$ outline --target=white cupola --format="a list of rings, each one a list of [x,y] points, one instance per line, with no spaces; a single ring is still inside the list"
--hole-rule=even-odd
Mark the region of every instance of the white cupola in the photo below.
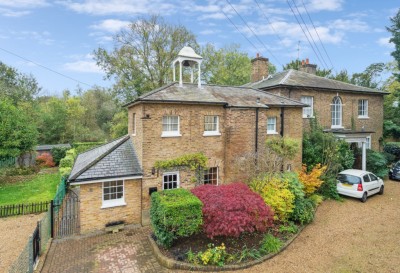
[[[174,60],[172,64],[173,68],[173,79],[174,83],[176,81],[175,70],[176,63],[179,62],[179,86],[182,87],[183,85],[183,70],[182,66],[186,67],[190,67],[191,73],[191,83],[195,82],[194,81],[194,69],[197,63],[198,69],[198,88],[202,87],[201,86],[201,63],[203,58],[199,55],[195,53],[195,52],[191,47],[187,46],[186,46],[182,48],[178,54],[178,57]]]

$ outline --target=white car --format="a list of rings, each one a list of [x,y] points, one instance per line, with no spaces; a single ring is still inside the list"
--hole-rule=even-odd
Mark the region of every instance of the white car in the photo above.
[[[339,194],[348,196],[358,198],[363,202],[367,201],[367,197],[371,196],[378,193],[383,195],[384,189],[384,184],[383,180],[378,177],[371,172],[353,169],[349,169],[343,171],[338,174],[337,179],[337,190]]]

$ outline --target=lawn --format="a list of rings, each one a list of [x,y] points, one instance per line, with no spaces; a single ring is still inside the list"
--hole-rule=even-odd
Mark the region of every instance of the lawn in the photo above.
[[[48,201],[53,199],[56,192],[57,186],[60,181],[60,176],[58,172],[56,173],[52,173],[38,174],[31,176],[27,176],[30,178],[25,180],[13,183],[0,183],[0,206],[3,205],[16,204],[38,202],[44,201]]]

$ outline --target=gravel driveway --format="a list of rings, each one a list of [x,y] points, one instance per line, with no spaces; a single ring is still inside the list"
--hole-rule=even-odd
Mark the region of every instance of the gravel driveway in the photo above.
[[[400,211],[400,183],[386,180],[384,196],[376,195],[368,199],[366,204],[354,199],[345,198],[344,202],[327,201],[320,205],[313,223],[306,227],[293,243],[284,251],[276,257],[254,267],[236,272],[254,272],[258,273],[269,272],[325,272],[400,272]],[[167,270],[159,266],[150,251],[146,237],[148,229],[144,228],[134,231],[126,230],[120,233],[103,235],[78,239],[54,242],[50,250],[43,272],[144,272],[148,273],[173,272],[184,272],[175,270]]]

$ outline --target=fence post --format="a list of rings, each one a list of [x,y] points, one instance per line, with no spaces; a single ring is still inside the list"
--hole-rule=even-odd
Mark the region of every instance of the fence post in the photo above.
[[[54,238],[54,200],[51,200],[50,207],[51,211],[50,215],[51,227],[51,238]]]

